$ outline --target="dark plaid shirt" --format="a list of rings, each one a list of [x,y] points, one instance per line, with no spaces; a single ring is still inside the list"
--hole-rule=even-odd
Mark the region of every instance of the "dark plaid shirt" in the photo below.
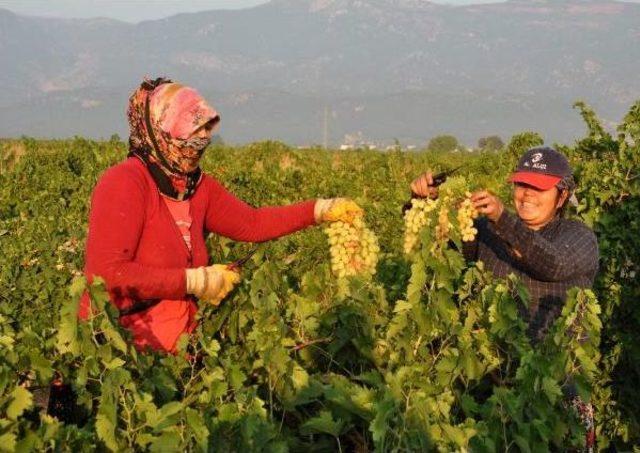
[[[498,277],[505,277],[512,273],[518,276],[528,289],[530,297],[529,312],[522,311],[529,324],[529,336],[537,340],[541,339],[562,310],[567,290],[573,287],[587,288],[591,287],[598,269],[598,246],[595,234],[583,223],[558,217],[538,231],[531,230],[516,216],[505,211],[496,224],[482,217],[475,222],[479,232],[475,242],[465,243],[463,250],[466,259],[470,261],[483,261],[486,268]]]

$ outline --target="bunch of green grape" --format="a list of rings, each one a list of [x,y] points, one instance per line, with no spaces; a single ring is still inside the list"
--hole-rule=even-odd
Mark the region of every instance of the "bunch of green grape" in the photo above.
[[[435,243],[431,244],[432,248],[436,246],[436,242],[442,244],[447,242],[454,234],[458,234],[463,241],[473,241],[478,232],[474,225],[474,220],[479,216],[471,201],[467,180],[462,176],[450,177],[450,178],[439,187],[439,195],[437,199],[413,199],[411,209],[405,212],[404,253],[409,254],[416,249],[420,239],[420,232],[426,227],[435,226]],[[455,216],[457,220],[457,225],[452,224],[451,220]]]
[[[438,204],[437,200],[429,199],[411,199],[411,208],[405,212],[404,217],[405,228],[404,241],[404,251],[407,255],[411,253],[419,240],[419,233],[424,227],[430,224],[431,219],[429,213],[435,209]]]
[[[467,192],[465,198],[458,209],[457,218],[462,239],[465,242],[470,242],[474,240],[478,232],[478,231],[474,226],[474,220],[479,216],[478,212],[473,205],[471,199],[470,200],[471,193]]]
[[[362,218],[357,216],[352,223],[338,221],[330,223],[323,231],[327,234],[330,247],[332,273],[339,278],[358,275],[375,275],[380,249],[378,240],[374,233],[367,228]]]
[[[440,241],[444,241],[448,240],[451,228],[453,227],[449,220],[449,197],[443,197],[440,208],[438,212],[438,219],[437,224],[435,230],[436,234],[436,238]]]

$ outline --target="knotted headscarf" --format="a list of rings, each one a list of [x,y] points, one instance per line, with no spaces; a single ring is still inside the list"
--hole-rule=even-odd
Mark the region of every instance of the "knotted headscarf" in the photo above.
[[[154,80],[145,79],[138,89],[130,96],[128,109],[130,154],[140,158],[147,166],[159,189],[164,195],[177,200],[186,200],[192,196],[201,178],[201,172],[198,165],[203,152],[210,142],[210,137],[193,137],[194,133],[209,123],[216,125],[219,121],[219,115],[194,89],[162,78]]]

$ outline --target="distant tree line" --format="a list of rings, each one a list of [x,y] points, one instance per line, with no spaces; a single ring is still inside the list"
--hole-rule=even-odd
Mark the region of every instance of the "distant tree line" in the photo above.
[[[458,140],[455,136],[446,134],[442,135],[438,135],[430,139],[427,146],[427,151],[440,152],[450,152],[452,151],[466,149]],[[500,151],[504,146],[504,141],[497,135],[491,135],[489,136],[483,137],[478,140],[477,149],[483,151]]]

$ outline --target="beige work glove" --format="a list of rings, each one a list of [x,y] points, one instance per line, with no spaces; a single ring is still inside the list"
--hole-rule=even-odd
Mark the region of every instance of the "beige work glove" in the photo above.
[[[315,204],[314,209],[314,216],[317,223],[341,221],[351,224],[355,219],[363,216],[364,212],[354,201],[344,198],[333,198],[331,199],[318,199]]]
[[[238,272],[234,270],[229,270],[226,265],[216,264],[211,266],[186,269],[186,286],[188,294],[192,294],[202,300],[217,306],[230,293],[234,287],[240,280],[240,276]]]

